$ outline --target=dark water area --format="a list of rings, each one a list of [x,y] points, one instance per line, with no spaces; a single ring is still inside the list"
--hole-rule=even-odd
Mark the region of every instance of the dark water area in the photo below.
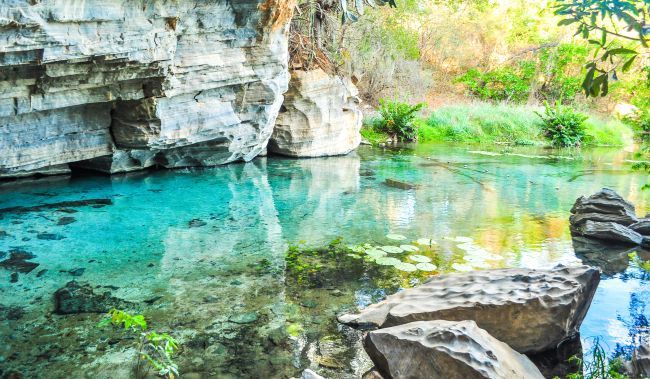
[[[577,197],[610,187],[635,204],[639,217],[650,211],[650,191],[640,190],[648,176],[631,170],[633,153],[614,149],[571,151],[461,147],[424,145],[394,149],[363,147],[348,156],[297,160],[272,157],[214,168],[153,171],[125,175],[66,177],[0,184],[0,371],[19,371],[27,377],[65,377],[126,378],[135,353],[135,341],[118,330],[96,328],[102,313],[55,314],[54,293],[73,280],[131,311],[144,314],[152,328],[173,334],[183,345],[178,360],[181,372],[194,377],[240,378],[245,377],[289,378],[308,366],[330,378],[358,377],[371,366],[360,345],[359,334],[336,323],[335,315],[376,302],[387,295],[439,273],[503,267],[541,268],[584,263],[601,266],[603,277],[580,333],[586,349],[599,336],[610,353],[626,353],[649,333],[650,274],[628,257],[633,250],[642,258],[650,258],[647,252],[626,248],[602,248],[573,244],[568,227],[569,210]],[[327,270],[315,282],[301,282],[287,265],[286,252],[291,244],[318,248],[340,237],[345,244],[395,245],[386,234],[404,235],[409,243],[425,237],[437,242],[426,252],[436,264],[436,270],[405,274],[399,271]],[[386,184],[386,179],[409,184],[407,188]]]

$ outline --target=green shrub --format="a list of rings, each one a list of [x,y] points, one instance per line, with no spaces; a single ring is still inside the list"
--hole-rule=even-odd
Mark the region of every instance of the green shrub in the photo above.
[[[585,130],[585,122],[588,118],[587,116],[575,111],[570,107],[561,105],[560,101],[556,101],[555,106],[550,106],[548,102],[545,102],[545,113],[536,112],[542,120],[543,123],[542,128],[543,134],[554,146],[561,147],[565,147],[580,146],[584,141],[586,135]]]
[[[571,357],[569,360],[570,363],[576,363],[579,368],[578,372],[569,374],[565,377],[568,379],[630,379],[624,372],[623,362],[620,357],[614,358],[608,358],[606,353],[600,342],[600,338],[593,338],[593,346],[584,354],[591,359],[586,361],[576,356]],[[553,379],[559,379],[557,376]]]
[[[464,84],[471,95],[475,96],[483,100],[525,102],[527,99],[531,89],[531,82],[535,73],[535,62],[529,61],[523,61],[515,66],[505,66],[490,71],[482,72],[476,69],[470,69],[463,75],[456,78],[456,82]]]
[[[424,107],[423,103],[412,105],[397,101],[387,101],[381,98],[379,112],[381,116],[375,120],[375,127],[376,131],[389,135],[392,139],[396,139],[402,141],[413,141],[417,139],[417,127],[414,121],[417,116],[416,113]]]

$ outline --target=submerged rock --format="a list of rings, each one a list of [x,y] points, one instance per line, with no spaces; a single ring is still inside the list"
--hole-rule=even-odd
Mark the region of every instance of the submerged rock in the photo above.
[[[560,342],[576,334],[588,309],[600,279],[600,270],[589,266],[571,267],[560,266],[547,270],[513,269],[482,270],[464,274],[437,275],[421,285],[390,296],[385,300],[361,310],[358,314],[347,314],[339,317],[339,322],[360,328],[382,328],[425,320],[475,320],[480,327],[522,353],[535,353],[555,348]]]
[[[415,189],[417,189],[417,185],[405,182],[392,179],[385,179],[384,184],[390,187],[406,190]]]
[[[257,312],[245,312],[247,313],[242,313],[233,315],[229,317],[228,321],[238,324],[247,324],[252,323],[258,320],[259,316],[258,316]]]
[[[119,298],[114,297],[107,291],[100,294],[96,293],[89,284],[80,284],[75,281],[70,281],[63,287],[57,290],[54,294],[55,306],[54,313],[62,315],[68,314],[89,313],[103,313],[107,312],[112,308],[123,309],[132,304]]]
[[[40,233],[36,235],[37,239],[46,240],[61,240],[65,238],[65,237],[58,234],[50,233]]]
[[[57,225],[61,226],[68,225],[72,223],[76,222],[76,218],[68,216],[66,216],[58,219]]]
[[[369,332],[364,343],[367,352],[382,375],[387,378],[434,378],[457,379],[489,378],[498,379],[504,378],[539,379],[545,378],[526,356],[520,354],[479,327],[472,320],[456,321],[434,320],[436,321],[419,321]]]
[[[22,273],[28,273],[35,269],[35,268],[39,266],[39,263],[31,262],[27,261],[36,257],[35,255],[24,250],[20,249],[13,249],[9,251],[9,258],[0,262],[0,267],[5,269]]]
[[[189,221],[188,225],[190,228],[201,227],[206,225],[208,224],[204,221],[200,219],[193,219]]]

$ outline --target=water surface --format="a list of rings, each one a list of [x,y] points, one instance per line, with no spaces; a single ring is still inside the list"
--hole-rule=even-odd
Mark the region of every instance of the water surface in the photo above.
[[[595,335],[601,337],[611,351],[628,352],[648,331],[650,291],[649,275],[628,260],[629,249],[601,252],[574,248],[568,228],[569,209],[578,196],[592,194],[604,186],[614,189],[636,205],[639,216],[650,212],[650,193],[640,191],[648,176],[630,171],[631,153],[617,150],[556,151],[494,148],[487,152],[474,147],[423,145],[394,149],[363,147],[349,156],[313,159],[258,158],[253,162],[206,169],[151,171],[126,175],[55,178],[0,185],[0,210],[0,233],[0,260],[17,248],[33,254],[39,266],[26,274],[0,268],[0,370],[16,370],[28,377],[124,377],[135,343],[119,331],[96,329],[101,314],[54,315],[53,293],[71,280],[90,284],[97,290],[130,302],[133,311],[145,314],[154,329],[170,332],[184,344],[179,360],[182,372],[205,377],[292,377],[308,366],[330,377],[357,377],[371,366],[360,347],[357,333],[335,324],[335,314],[374,302],[403,287],[418,284],[399,275],[372,277],[366,272],[329,273],[318,282],[298,285],[284,262],[288,245],[322,246],[339,237],[346,243],[387,244],[387,233],[399,233],[413,240],[424,237],[435,239],[441,271],[453,271],[453,267],[543,267],[584,262],[600,265],[605,273],[581,331],[586,346]],[[472,238],[476,251],[468,253],[452,240],[458,236]],[[418,189],[406,190],[384,185],[386,178],[416,184]],[[498,255],[498,259],[477,262],[467,255]],[[110,204],[80,205],[79,200],[110,200]],[[34,206],[72,201],[78,202],[43,208]]]

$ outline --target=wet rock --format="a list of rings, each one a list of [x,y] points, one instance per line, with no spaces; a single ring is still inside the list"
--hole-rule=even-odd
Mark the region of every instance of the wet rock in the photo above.
[[[637,222],[634,205],[624,199],[614,191],[604,187],[600,192],[588,197],[582,196],[577,199],[570,212],[575,215],[582,215],[581,223],[590,219],[586,215],[593,214],[598,215],[597,217],[604,215],[611,215],[613,218],[607,221],[615,221],[622,225],[626,226]],[[602,219],[595,219],[592,221],[605,221]]]
[[[208,224],[204,221],[200,219],[192,219],[188,224],[190,228],[201,227],[206,225]]]
[[[390,187],[406,190],[417,189],[417,185],[405,182],[392,179],[385,179],[384,184]]]
[[[257,312],[245,312],[247,313],[242,313],[233,315],[229,317],[228,321],[238,324],[247,324],[252,323],[258,320],[259,316],[258,316]]]
[[[110,292],[96,293],[89,284],[80,284],[75,281],[70,281],[63,287],[59,289],[54,293],[55,307],[54,313],[62,315],[68,314],[89,313],[103,313],[107,312],[112,308],[124,309],[131,305],[130,303],[118,298],[112,296]]]
[[[7,213],[21,213],[36,212],[50,209],[54,209],[70,207],[79,207],[97,205],[112,205],[112,199],[84,199],[86,200],[65,201],[54,203],[50,203],[42,204],[34,206],[20,206],[4,208],[0,208],[0,214]]]
[[[36,237],[41,240],[61,240],[65,238],[65,237],[62,236],[57,234],[49,233],[38,233]]]
[[[33,254],[21,249],[13,249],[9,251],[9,258],[0,262],[0,267],[9,270],[22,273],[28,273],[35,269],[40,264],[33,262],[27,261],[34,258],[37,257]]]
[[[57,225],[61,226],[68,225],[72,223],[76,222],[76,218],[67,216],[66,217],[62,217],[58,219]]]
[[[68,271],[68,272],[70,275],[78,277],[83,275],[85,271],[85,268],[77,268],[73,269]]]
[[[643,239],[642,235],[627,227],[614,222],[601,222],[588,220],[579,226],[572,228],[572,232],[576,235],[602,240],[619,242],[634,245],[641,245]]]
[[[23,307],[16,306],[6,307],[2,305],[0,305],[0,319],[5,320],[11,320],[13,321],[21,319],[24,316],[25,312]]]
[[[548,270],[508,269],[485,270],[462,274],[441,275],[432,278],[420,286],[405,290],[391,296],[379,303],[370,306],[356,314],[346,314],[338,317],[340,322],[359,328],[382,328],[425,320],[475,320],[480,327],[521,353],[535,353],[555,348],[560,342],[576,334],[588,309],[600,279],[600,270],[589,266],[570,267],[558,266]]]
[[[631,362],[632,374],[634,378],[650,378],[650,342],[644,341],[641,346],[634,350]]]
[[[301,378],[299,379],[325,379],[324,377],[319,375],[310,369],[305,369],[302,373]]]
[[[641,219],[637,222],[633,224],[629,225],[629,228],[634,231],[645,236],[650,236],[650,219],[646,218],[642,218],[644,219]]]
[[[364,343],[365,349],[381,374],[387,378],[435,378],[458,379],[489,378],[500,379],[504,378],[539,379],[544,378],[532,362],[525,356],[516,352],[506,344],[498,340],[479,327],[472,320],[456,321],[435,320],[414,322],[373,331],[366,336]]]

